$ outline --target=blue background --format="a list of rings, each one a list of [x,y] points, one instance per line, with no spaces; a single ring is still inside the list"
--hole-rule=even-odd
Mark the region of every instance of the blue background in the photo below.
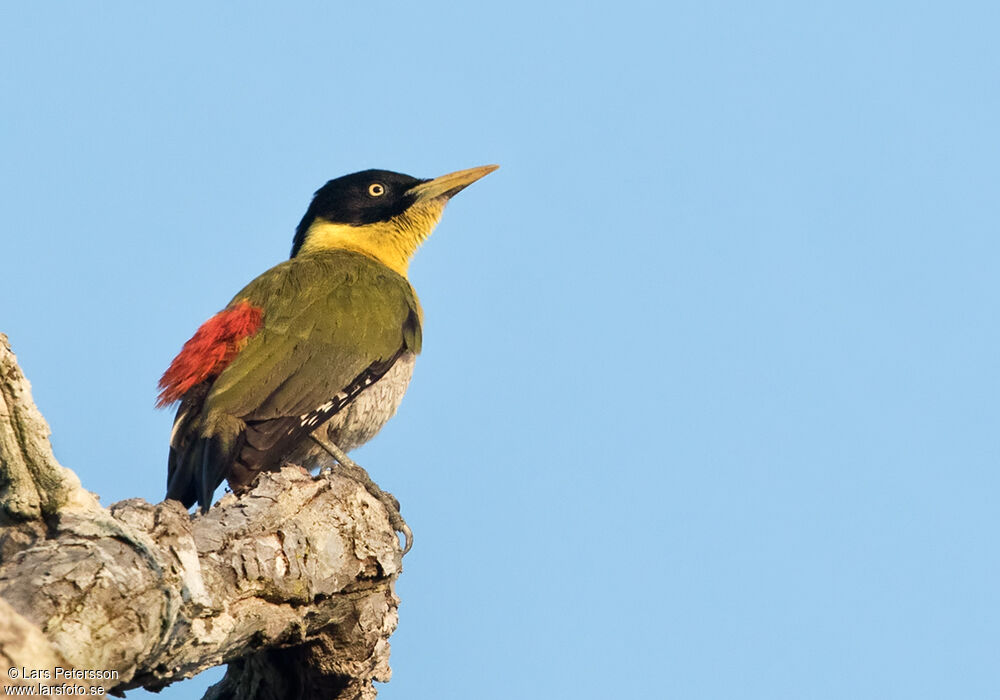
[[[456,198],[410,270],[426,311],[424,354],[398,417],[356,457],[399,500],[417,539],[397,588],[403,603],[384,698],[633,697],[696,698],[983,698],[1000,696],[998,406],[1000,12],[992,2],[698,2],[539,3],[264,4],[6,3],[0,8],[2,275],[0,317],[51,425],[56,453],[104,501],[162,498],[170,413],[153,411],[156,380],[186,338],[253,276],[286,257],[294,228],[315,188],[333,176],[380,166],[424,177],[495,161],[503,167]],[[217,670],[161,693],[164,698],[198,697]]]

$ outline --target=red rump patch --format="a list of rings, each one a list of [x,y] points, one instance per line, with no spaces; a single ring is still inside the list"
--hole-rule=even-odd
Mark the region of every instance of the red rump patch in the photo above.
[[[174,359],[159,381],[160,392],[156,406],[162,408],[181,399],[185,393],[198,384],[221,373],[243,347],[247,339],[258,331],[263,321],[263,309],[252,305],[245,299],[220,312],[201,325],[193,337],[185,343],[181,351]]]

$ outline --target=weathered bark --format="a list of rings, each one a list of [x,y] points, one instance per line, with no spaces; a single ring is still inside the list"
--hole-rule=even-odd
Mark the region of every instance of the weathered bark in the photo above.
[[[31,398],[30,386],[20,369],[5,334],[0,333],[0,524],[35,519],[56,513],[60,508],[100,508],[93,495],[83,490],[75,474],[59,465],[54,456],[48,439],[50,432],[47,424]]]
[[[28,669],[58,666],[116,671],[117,680],[92,682],[117,691],[140,686],[154,690],[218,664],[230,663],[226,678],[207,692],[206,698],[374,698],[373,680],[390,680],[388,637],[396,626],[398,602],[393,585],[401,569],[401,548],[382,504],[354,481],[334,476],[313,477],[295,466],[263,475],[252,490],[238,499],[230,494],[205,515],[191,516],[173,500],[155,506],[134,498],[103,509],[52,456],[46,424],[31,401],[30,390],[5,340],[0,334],[0,507],[6,520],[0,530],[0,663]]]

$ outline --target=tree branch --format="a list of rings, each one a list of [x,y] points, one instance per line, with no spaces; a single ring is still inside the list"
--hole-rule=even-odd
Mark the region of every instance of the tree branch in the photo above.
[[[103,685],[118,692],[141,685],[154,690],[222,663],[230,663],[226,678],[207,693],[208,698],[374,698],[373,680],[390,680],[388,637],[396,626],[398,601],[393,585],[401,570],[401,549],[384,507],[359,484],[338,476],[313,477],[295,466],[262,475],[252,490],[238,499],[230,493],[206,515],[191,516],[175,501],[152,505],[136,498],[103,509],[52,456],[46,424],[32,403],[29,388],[4,338],[0,335],[0,480],[4,485],[0,497],[7,524],[0,529],[0,661],[30,669],[60,665],[117,672],[118,678]]]
[[[0,524],[38,518],[53,514],[63,507],[88,509],[100,507],[93,495],[83,490],[75,474],[59,465],[54,456],[49,441],[50,429],[31,398],[30,385],[18,366],[6,335],[0,333]]]

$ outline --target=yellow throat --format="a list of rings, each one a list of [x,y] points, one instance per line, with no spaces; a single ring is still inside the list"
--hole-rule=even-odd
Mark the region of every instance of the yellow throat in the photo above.
[[[350,250],[364,254],[380,262],[406,278],[410,261],[417,249],[430,235],[440,219],[448,200],[441,198],[416,202],[401,214],[386,221],[360,225],[335,223],[319,218],[308,228],[301,252],[306,253],[334,249]]]

